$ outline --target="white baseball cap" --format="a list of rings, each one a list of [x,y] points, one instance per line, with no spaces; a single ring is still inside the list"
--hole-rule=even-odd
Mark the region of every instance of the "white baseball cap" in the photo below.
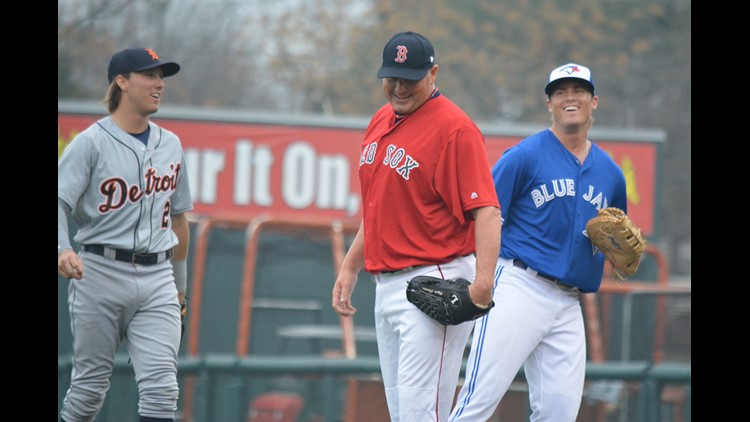
[[[545,92],[548,96],[552,92],[552,88],[556,85],[556,82],[567,79],[573,79],[585,81],[593,95],[595,91],[594,82],[591,72],[589,68],[575,63],[568,63],[553,70],[550,74],[548,83],[545,87]]]

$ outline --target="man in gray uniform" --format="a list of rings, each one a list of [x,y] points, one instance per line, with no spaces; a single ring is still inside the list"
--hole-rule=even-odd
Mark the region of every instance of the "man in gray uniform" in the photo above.
[[[103,101],[110,113],[76,136],[65,150],[58,164],[58,273],[70,280],[68,300],[74,349],[71,382],[62,406],[61,420],[67,422],[93,421],[100,411],[110,384],[115,354],[125,336],[139,391],[140,422],[174,421],[178,398],[177,363],[185,305],[189,227],[185,213],[193,208],[184,156],[179,137],[150,121],[150,116],[158,111],[165,85],[164,78],[177,74],[181,66],[172,62],[160,62],[153,49],[133,48],[114,53],[108,67],[109,89]],[[81,249],[77,254],[71,247],[68,225],[69,214],[79,228],[74,238]]]

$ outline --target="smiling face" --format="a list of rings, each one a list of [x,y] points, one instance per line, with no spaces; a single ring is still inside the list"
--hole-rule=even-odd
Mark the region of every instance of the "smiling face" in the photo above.
[[[409,114],[416,110],[429,99],[435,88],[435,81],[438,70],[438,66],[434,65],[421,80],[416,81],[397,78],[384,77],[382,83],[385,96],[398,114]]]
[[[547,104],[548,109],[551,114],[553,123],[553,127],[557,127],[569,129],[582,126],[589,127],[592,118],[593,112],[597,107],[598,103],[598,96],[594,95],[587,86],[583,82],[579,82],[574,79],[562,81],[555,86],[548,97]]]
[[[121,106],[126,106],[132,111],[142,116],[147,116],[155,113],[158,111],[165,85],[163,79],[163,71],[160,67],[140,72],[131,72],[127,79],[122,75],[117,76],[118,83],[123,92],[123,96]]]

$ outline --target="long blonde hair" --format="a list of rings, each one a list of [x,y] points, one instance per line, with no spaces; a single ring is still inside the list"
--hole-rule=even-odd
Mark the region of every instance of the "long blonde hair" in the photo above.
[[[122,91],[119,86],[114,79],[112,83],[111,83],[105,96],[101,101],[102,103],[106,105],[110,114],[117,110],[119,106],[122,96]],[[126,78],[130,75],[124,75]]]

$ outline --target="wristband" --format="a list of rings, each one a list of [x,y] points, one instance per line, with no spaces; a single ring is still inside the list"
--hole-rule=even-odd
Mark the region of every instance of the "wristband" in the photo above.
[[[58,257],[64,251],[70,249],[72,249],[72,247],[58,243]]]
[[[174,277],[174,281],[178,292],[185,293],[187,284],[187,260],[172,260],[173,271]]]

